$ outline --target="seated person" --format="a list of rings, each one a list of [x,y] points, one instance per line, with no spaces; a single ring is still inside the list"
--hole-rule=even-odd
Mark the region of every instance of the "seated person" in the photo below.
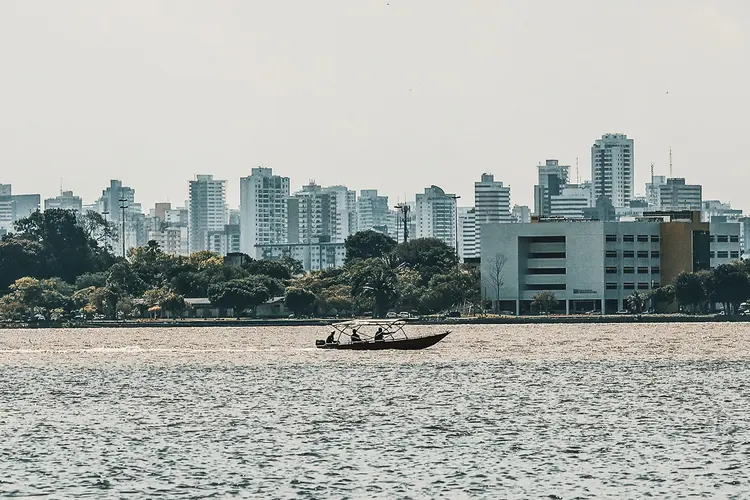
[[[326,343],[330,343],[328,344],[334,343],[335,335],[335,331],[334,331],[330,333],[330,334],[326,339]]]
[[[383,339],[384,333],[382,327],[379,327],[374,337],[375,342],[380,341],[384,341],[384,337]]]
[[[361,342],[362,340],[356,330],[353,330],[353,331],[351,335],[351,339],[352,343],[357,342]]]

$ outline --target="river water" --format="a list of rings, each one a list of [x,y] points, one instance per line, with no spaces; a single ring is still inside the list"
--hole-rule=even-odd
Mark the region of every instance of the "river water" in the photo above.
[[[312,328],[213,328],[93,330],[0,330],[0,496],[71,498],[614,498],[661,497],[750,498],[750,324],[528,325],[461,326],[435,347],[417,352],[367,352],[319,351],[311,346],[328,331]],[[442,326],[416,328],[432,332]]]

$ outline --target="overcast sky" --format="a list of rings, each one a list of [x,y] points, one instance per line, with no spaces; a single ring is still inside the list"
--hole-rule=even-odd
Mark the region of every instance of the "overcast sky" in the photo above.
[[[636,191],[642,194],[652,161],[658,173],[667,173],[670,144],[674,152],[674,175],[704,185],[704,199],[721,199],[750,211],[750,166],[748,160],[750,105],[750,3],[746,0],[547,0],[481,1],[469,0],[235,0],[63,0],[0,0],[0,183],[13,183],[13,193],[40,192],[44,198],[58,193],[61,184],[91,202],[113,178],[132,186],[145,209],[157,201],[184,202],[188,179],[201,172],[228,180],[228,202],[235,207],[239,199],[239,178],[261,164],[291,178],[294,191],[311,178],[323,185],[343,184],[355,189],[375,188],[397,200],[435,184],[462,196],[463,206],[473,202],[473,183],[484,171],[511,185],[512,203],[531,205],[537,164],[551,157],[574,166],[578,157],[581,179],[590,178],[590,146],[604,132],[622,132],[635,140]]]

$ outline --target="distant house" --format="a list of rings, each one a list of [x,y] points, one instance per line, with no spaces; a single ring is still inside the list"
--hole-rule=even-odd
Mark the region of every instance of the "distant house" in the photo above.
[[[231,308],[227,309],[222,309],[212,305],[208,298],[186,298],[185,301],[188,306],[185,317],[196,318],[208,318],[235,317],[234,311]],[[285,301],[283,296],[270,298],[266,303],[259,305],[256,309],[256,317],[261,318],[273,318],[286,317],[289,313],[285,306]]]

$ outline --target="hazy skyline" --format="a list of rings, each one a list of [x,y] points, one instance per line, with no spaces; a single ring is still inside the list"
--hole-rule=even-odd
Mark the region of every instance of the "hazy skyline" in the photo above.
[[[187,197],[187,181],[204,172],[227,181],[230,206],[239,204],[239,178],[262,165],[291,178],[293,192],[313,178],[321,185],[343,184],[357,190],[373,188],[397,201],[434,184],[462,196],[461,205],[472,204],[474,183],[484,171],[511,186],[512,204],[532,205],[537,164],[551,157],[573,166],[579,160],[581,179],[590,178],[590,148],[594,140],[609,132],[625,133],[635,141],[635,192],[642,193],[653,161],[657,174],[668,174],[669,146],[673,149],[674,175],[704,186],[703,199],[720,199],[748,212],[750,175],[745,153],[750,112],[750,3],[742,0],[634,0],[614,3],[590,0],[506,2],[459,2],[416,0],[291,2],[158,0],[104,1],[6,0],[0,3],[0,58],[3,62],[0,99],[0,183],[11,183],[15,193],[40,192],[43,198],[58,194],[61,182],[90,204],[114,178],[136,189],[136,198],[146,210],[159,200],[181,204]]]

